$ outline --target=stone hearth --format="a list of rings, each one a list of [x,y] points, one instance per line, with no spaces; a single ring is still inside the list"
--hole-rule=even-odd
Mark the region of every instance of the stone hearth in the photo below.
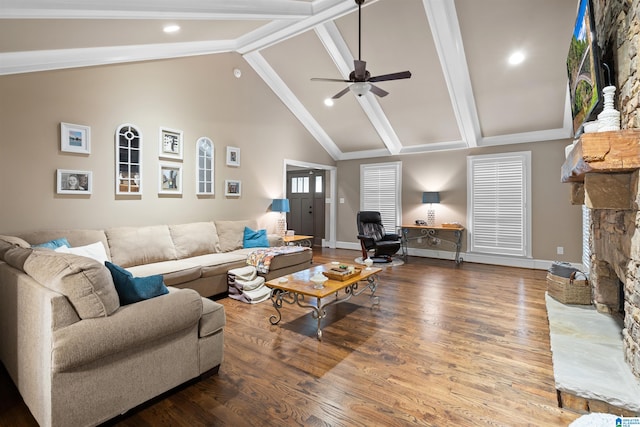
[[[565,305],[546,295],[546,301],[550,330],[550,336],[555,382],[560,406],[579,412],[602,412],[628,416],[640,416],[640,385],[624,360],[622,347],[621,332],[622,327],[617,316],[599,312],[592,306]]]

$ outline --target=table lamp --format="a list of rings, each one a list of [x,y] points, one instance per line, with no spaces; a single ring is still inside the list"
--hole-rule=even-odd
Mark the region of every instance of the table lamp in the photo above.
[[[427,226],[435,226],[435,210],[433,207],[433,203],[440,203],[440,197],[439,192],[423,192],[422,199],[422,203],[428,203],[429,205],[427,212]]]
[[[286,213],[290,212],[289,199],[273,199],[271,208],[272,212],[280,212],[280,217],[278,220],[276,230],[277,234],[283,237],[285,236],[287,228],[286,217]]]

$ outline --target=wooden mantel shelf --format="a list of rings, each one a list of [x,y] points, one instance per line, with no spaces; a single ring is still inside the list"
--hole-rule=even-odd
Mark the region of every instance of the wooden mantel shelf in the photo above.
[[[582,134],[579,140],[571,151],[561,169],[561,182],[583,182],[586,173],[608,173],[629,172],[640,168],[640,129],[592,133]]]

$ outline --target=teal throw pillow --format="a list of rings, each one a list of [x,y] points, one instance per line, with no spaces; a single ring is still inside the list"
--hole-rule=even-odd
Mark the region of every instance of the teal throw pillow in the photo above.
[[[43,248],[55,250],[55,249],[63,246],[70,247],[71,247],[67,239],[63,237],[63,238],[54,239],[44,243],[32,245],[33,248]]]
[[[266,229],[257,230],[257,231],[245,226],[244,232],[243,243],[244,248],[269,247],[269,242],[267,236]]]
[[[169,291],[163,281],[162,275],[156,275],[144,277],[135,277],[129,272],[123,268],[107,261],[104,263],[111,273],[120,301],[120,305],[125,305],[134,303],[162,295],[167,294]]]

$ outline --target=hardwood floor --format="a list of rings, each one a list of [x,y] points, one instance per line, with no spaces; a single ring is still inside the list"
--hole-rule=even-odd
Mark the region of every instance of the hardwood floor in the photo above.
[[[328,316],[323,322],[323,342],[316,340],[315,322],[308,310],[285,304],[281,324],[274,326],[267,320],[275,311],[270,302],[249,305],[227,298],[219,300],[226,308],[225,359],[218,374],[173,391],[111,423],[121,426],[379,426],[425,425],[432,426],[566,426],[579,417],[576,413],[558,408],[553,376],[544,294],[546,287],[545,272],[541,271],[465,263],[457,268],[453,262],[411,257],[406,265],[386,268],[379,276],[380,307],[371,309],[368,293],[328,309]],[[3,368],[0,378],[0,424],[16,426],[36,425]],[[359,252],[316,248],[313,263],[333,261],[352,262]]]

